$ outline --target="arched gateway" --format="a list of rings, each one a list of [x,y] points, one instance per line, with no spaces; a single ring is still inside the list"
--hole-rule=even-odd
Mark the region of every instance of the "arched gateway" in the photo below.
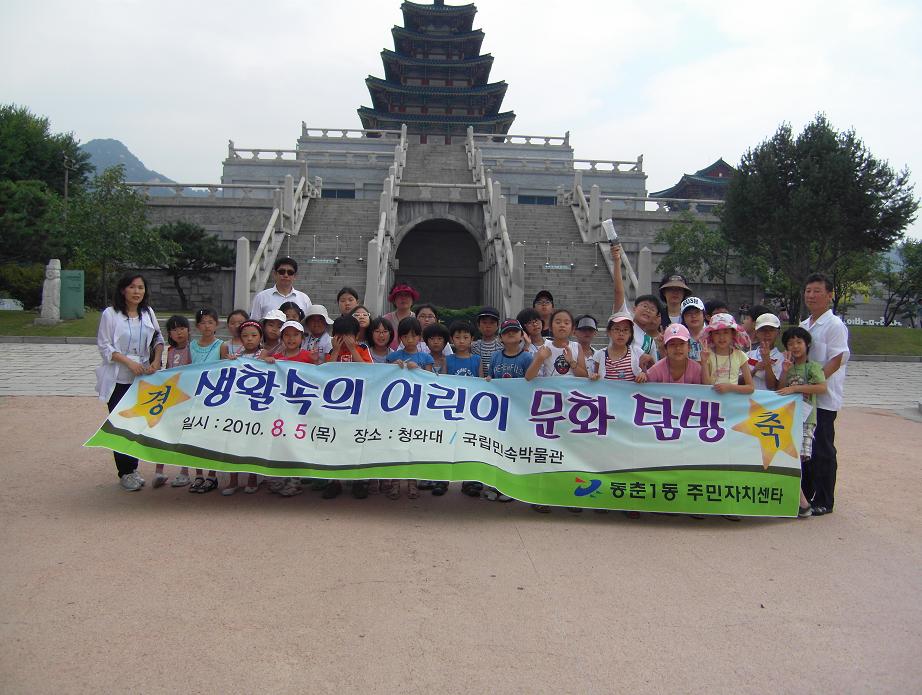
[[[444,307],[459,308],[482,304],[483,300],[483,259],[480,246],[472,231],[466,225],[450,219],[438,218],[424,220],[410,226],[402,238],[396,250],[397,267],[394,274],[395,282],[407,283],[419,290],[422,300]]]

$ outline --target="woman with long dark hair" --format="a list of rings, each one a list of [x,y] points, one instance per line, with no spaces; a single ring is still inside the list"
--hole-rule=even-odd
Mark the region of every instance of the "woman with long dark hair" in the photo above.
[[[105,309],[101,317],[97,337],[97,343],[103,362],[96,370],[97,382],[96,389],[99,399],[106,403],[111,414],[136,377],[154,373],[163,366],[161,358],[164,344],[157,319],[149,304],[147,290],[148,285],[143,275],[136,273],[129,273],[121,278],[117,284],[112,306]],[[114,456],[121,487],[127,491],[138,491],[146,482],[137,472],[138,459],[115,451]]]

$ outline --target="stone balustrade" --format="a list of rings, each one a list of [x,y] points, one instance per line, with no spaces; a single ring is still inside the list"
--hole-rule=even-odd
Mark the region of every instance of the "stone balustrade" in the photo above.
[[[369,138],[401,140],[405,137],[400,130],[375,130],[339,128],[313,128],[309,127],[302,120],[302,138],[320,138],[353,139]]]
[[[518,144],[569,147],[569,130],[563,137],[559,136],[549,136],[529,135],[473,133],[473,139],[474,143],[491,145],[504,144]]]
[[[640,155],[635,161],[625,160],[578,159],[572,160],[574,169],[586,172],[599,173],[643,173],[643,155]]]
[[[125,184],[149,196],[152,189],[173,189],[173,197],[192,198],[227,198],[262,199],[272,192],[282,188],[282,184],[223,184],[193,183],[141,182],[127,182]]]
[[[689,212],[700,214],[709,214],[714,206],[723,204],[723,200],[667,198],[659,198],[632,196],[612,196],[600,195],[604,205],[610,204],[612,210],[622,210],[626,209],[636,211],[670,213]]]
[[[448,193],[448,200],[462,200],[462,191],[474,191],[478,200],[483,200],[481,192],[485,190],[485,185],[476,183],[468,184],[442,183],[412,182],[399,182],[399,188],[418,189],[420,193],[417,200],[433,200],[433,189],[439,192],[444,191]]]

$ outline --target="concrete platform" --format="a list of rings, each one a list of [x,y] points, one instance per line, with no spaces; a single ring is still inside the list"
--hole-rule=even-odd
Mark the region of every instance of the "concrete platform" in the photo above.
[[[917,489],[922,426],[889,412],[846,409],[839,417],[840,479],[835,514],[806,520],[708,520],[649,515],[633,522],[620,514],[534,514],[524,504],[493,504],[460,496],[454,486],[445,498],[321,500],[316,492],[289,499],[268,495],[202,496],[169,487],[129,494],[118,489],[111,454],[79,446],[105,417],[104,405],[88,397],[0,397],[0,442],[3,448],[0,494],[0,684],[9,693],[189,692],[432,693],[612,693],[916,692],[922,678],[922,507]]]

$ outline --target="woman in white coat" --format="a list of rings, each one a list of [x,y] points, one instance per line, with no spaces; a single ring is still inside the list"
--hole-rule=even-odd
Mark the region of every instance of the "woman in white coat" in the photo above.
[[[97,383],[96,388],[99,399],[106,402],[110,413],[114,410],[136,377],[153,373],[162,367],[163,340],[157,319],[148,301],[146,280],[142,275],[136,273],[123,276],[118,282],[112,306],[105,309],[101,317],[96,341],[102,358],[102,364],[96,369]],[[121,487],[128,491],[138,491],[146,481],[137,473],[138,459],[115,451],[114,456]]]

